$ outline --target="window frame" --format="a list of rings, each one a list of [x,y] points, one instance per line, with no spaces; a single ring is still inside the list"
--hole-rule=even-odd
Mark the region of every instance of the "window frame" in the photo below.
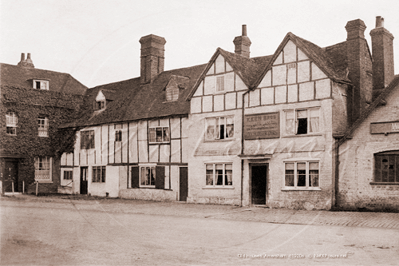
[[[94,130],[83,130],[85,131],[80,131],[80,148],[81,150],[85,150],[94,149],[95,147],[95,134]]]
[[[45,90],[49,90],[49,81],[45,80],[41,80],[35,79],[33,81],[33,87],[34,89]],[[40,87],[38,88],[37,84],[40,84]]]
[[[283,189],[281,190],[321,190],[320,187],[320,160],[318,159],[309,159],[303,160],[300,159],[296,160],[287,160],[283,161],[284,165],[283,170],[284,168]],[[317,175],[317,186],[311,185],[309,185],[310,179],[313,174],[309,172],[315,169],[310,169],[310,163],[316,163],[318,164]],[[298,170],[302,170],[303,169],[298,169],[298,164],[305,164],[305,186],[299,186],[298,183],[298,174],[299,176]],[[288,186],[287,183],[287,164],[292,164],[294,165],[293,174],[293,186]]]
[[[35,174],[35,181],[41,183],[52,183],[52,157],[44,156],[39,156],[34,158]],[[48,178],[43,178],[43,176],[48,176]]]
[[[205,126],[204,139],[206,142],[219,141],[227,141],[235,139],[235,120],[234,115],[227,115],[225,116],[209,117],[205,118]],[[214,131],[213,138],[210,138],[208,133],[208,129],[210,129],[210,125],[214,127]],[[233,135],[229,134],[228,133],[228,125],[233,125],[232,130]],[[223,126],[223,138],[221,138],[221,126]],[[212,124],[208,122],[213,119],[214,119],[215,122],[213,126]],[[228,124],[228,119],[231,119],[232,123],[233,124]],[[224,119],[222,124],[221,122],[220,124],[221,119]]]
[[[143,165],[139,166],[139,187],[142,188],[155,188],[156,186],[156,166],[155,164],[153,165]],[[149,181],[148,179],[147,181],[148,176],[147,175],[147,169],[150,170],[150,174],[153,174],[153,184],[151,184],[151,176]],[[142,184],[142,180],[144,174],[146,179],[144,183],[147,183],[148,180],[150,184]],[[142,171],[144,170],[145,172]]]
[[[208,188],[233,188],[233,163],[231,162],[211,162],[209,163],[205,163],[205,187]],[[217,165],[222,165],[222,184],[220,185],[217,184],[218,180],[218,175],[217,170],[221,169],[217,169]],[[209,177],[208,170],[208,165],[213,167],[212,168],[212,184],[208,184],[208,175]],[[231,171],[230,176],[231,180],[231,184],[226,184],[226,178],[228,181],[228,175],[225,170],[230,171]],[[230,165],[230,169],[226,169],[226,165]]]
[[[374,161],[374,163],[373,182],[370,183],[385,184],[395,184],[399,185],[399,151],[388,151],[384,152],[376,153],[373,155]],[[383,160],[387,160],[386,163],[386,169],[384,169],[383,164]],[[392,158],[393,160],[392,168],[390,168]],[[386,179],[384,182],[384,172],[386,175]],[[379,167],[377,167],[377,166],[379,162]],[[393,180],[390,180],[392,176]],[[389,171],[392,169],[394,171]],[[379,176],[377,176],[378,174],[379,172]]]
[[[315,106],[317,107],[298,108],[288,109],[282,110],[284,111],[284,115],[283,120],[284,130],[283,132],[284,136],[303,136],[316,135],[321,133],[321,124],[320,113],[321,107],[319,106]],[[299,119],[304,119],[302,118],[298,118],[298,113],[302,111],[306,111],[306,133],[298,133],[299,129]],[[311,123],[311,119],[312,117],[316,118],[316,116],[312,116],[311,110],[317,110],[318,112],[318,126],[317,124],[318,130],[314,132],[314,129],[312,129]],[[287,117],[289,113],[293,113],[293,117],[291,127],[293,128],[294,132],[295,133],[289,133],[287,132],[288,126]],[[310,130],[311,129],[313,130],[311,133]]]
[[[15,136],[17,135],[18,119],[16,112],[11,111],[7,111],[5,117],[6,115],[6,134],[11,136]]]
[[[96,101],[96,110],[102,110],[106,108],[106,100],[99,100],[101,101]]]
[[[92,166],[92,183],[106,183],[106,166]],[[99,170],[101,171],[98,171]]]
[[[64,170],[63,173],[63,180],[73,180],[73,170]],[[70,174],[70,178],[66,178],[66,173],[68,173],[67,175],[69,176]]]
[[[38,119],[38,136],[41,137],[49,137],[48,131],[49,129],[49,120],[47,116],[39,116]],[[42,121],[44,121],[44,123],[39,123]]]
[[[170,143],[170,127],[168,126],[152,126],[148,128],[148,141],[150,144],[169,143]],[[161,139],[159,142],[158,137],[158,132],[161,132]],[[157,130],[160,129],[160,131]],[[166,135],[167,137],[167,138],[165,137]],[[154,134],[156,135],[151,135]]]

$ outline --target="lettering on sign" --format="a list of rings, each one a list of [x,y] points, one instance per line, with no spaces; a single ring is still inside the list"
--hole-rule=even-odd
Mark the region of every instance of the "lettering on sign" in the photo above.
[[[391,122],[387,122],[371,123],[370,126],[370,130],[371,134],[378,134],[395,133],[399,133],[399,121],[395,121]]]
[[[280,125],[279,112],[273,113],[268,113],[249,115],[245,115],[244,120],[244,139],[249,140],[259,139],[280,138]]]

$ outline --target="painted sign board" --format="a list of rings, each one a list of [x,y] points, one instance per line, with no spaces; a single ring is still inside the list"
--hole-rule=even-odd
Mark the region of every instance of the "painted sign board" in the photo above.
[[[399,133],[399,121],[394,121],[390,122],[385,122],[371,123],[370,126],[370,130],[371,134],[378,134],[395,133]]]
[[[244,120],[244,139],[247,140],[261,139],[280,138],[280,126],[279,111],[274,113],[266,113],[249,115],[245,115]]]

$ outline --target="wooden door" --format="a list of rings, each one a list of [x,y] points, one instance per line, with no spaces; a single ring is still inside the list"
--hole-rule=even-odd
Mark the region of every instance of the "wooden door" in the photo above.
[[[4,165],[4,169],[2,169],[3,183],[3,191],[6,192],[12,192],[13,186],[13,182],[14,184],[14,192],[18,192],[18,161],[12,160],[5,160]]]
[[[251,168],[251,183],[252,204],[257,205],[265,205],[266,203],[267,181],[267,166],[265,165],[252,165]]]
[[[186,201],[188,196],[188,168],[186,167],[180,167],[180,173],[179,184],[179,188],[180,194],[179,201]]]

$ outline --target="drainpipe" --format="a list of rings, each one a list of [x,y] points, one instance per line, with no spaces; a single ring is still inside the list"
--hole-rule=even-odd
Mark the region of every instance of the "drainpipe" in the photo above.
[[[245,95],[250,91],[246,91],[242,96],[242,113],[241,138],[241,155],[244,154],[244,113]],[[243,187],[244,169],[244,161],[245,160],[241,159],[241,193],[240,197],[241,202],[240,205],[242,208],[243,204]]]
[[[335,171],[333,183],[334,185],[332,189],[332,202],[331,207],[338,207],[338,201],[337,203],[339,188],[339,139],[335,139],[334,149],[335,165]]]

